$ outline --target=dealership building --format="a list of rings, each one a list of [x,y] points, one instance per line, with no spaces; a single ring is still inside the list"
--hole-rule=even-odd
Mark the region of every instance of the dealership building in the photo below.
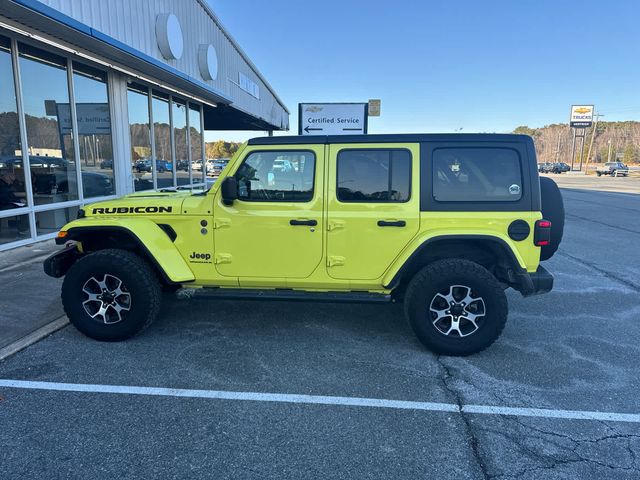
[[[200,187],[206,184],[204,131],[239,130],[288,130],[289,111],[204,0],[3,0],[0,4],[0,251],[54,236],[59,228],[74,217],[81,205],[138,191],[190,186]]]

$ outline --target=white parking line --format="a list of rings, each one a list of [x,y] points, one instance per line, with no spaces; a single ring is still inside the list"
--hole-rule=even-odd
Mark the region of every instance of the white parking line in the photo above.
[[[463,405],[461,409],[457,404],[380,399],[370,398],[271,393],[184,389],[149,387],[46,382],[0,379],[0,387],[33,390],[40,390],[74,392],[156,396],[229,400],[339,406],[348,406],[430,411],[490,415],[500,415],[526,417],[553,418],[573,420],[591,420],[617,422],[640,423],[640,414],[589,411],[507,407],[484,405]]]

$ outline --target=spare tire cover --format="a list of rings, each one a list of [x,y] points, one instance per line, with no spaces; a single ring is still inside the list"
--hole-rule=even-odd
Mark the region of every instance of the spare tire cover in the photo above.
[[[541,207],[543,218],[552,222],[550,244],[541,247],[541,261],[547,260],[553,256],[557,250],[561,242],[563,235],[565,215],[563,199],[560,190],[555,181],[547,177],[540,177],[541,199]]]

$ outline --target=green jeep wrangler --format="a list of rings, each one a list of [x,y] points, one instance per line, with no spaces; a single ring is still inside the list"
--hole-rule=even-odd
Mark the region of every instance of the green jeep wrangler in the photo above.
[[[565,213],[561,195],[554,181],[539,177],[533,141],[529,136],[486,134],[404,134],[386,135],[269,137],[252,139],[242,146],[210,190],[165,190],[128,195],[120,199],[88,205],[58,233],[57,242],[67,247],[45,261],[45,272],[54,277],[65,276],[61,298],[70,321],[85,334],[98,340],[119,341],[138,333],[158,316],[163,291],[173,291],[181,287],[196,288],[216,298],[365,302],[404,302],[406,315],[419,340],[435,353],[464,356],[485,349],[502,333],[509,310],[505,290],[511,286],[525,296],[551,291],[554,278],[539,264],[553,255],[561,240]]]

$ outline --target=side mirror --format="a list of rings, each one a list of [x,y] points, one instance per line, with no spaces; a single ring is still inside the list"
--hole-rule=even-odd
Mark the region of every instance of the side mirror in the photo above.
[[[238,197],[238,185],[237,180],[233,175],[224,179],[221,185],[221,194],[222,200],[224,205],[231,206]]]

